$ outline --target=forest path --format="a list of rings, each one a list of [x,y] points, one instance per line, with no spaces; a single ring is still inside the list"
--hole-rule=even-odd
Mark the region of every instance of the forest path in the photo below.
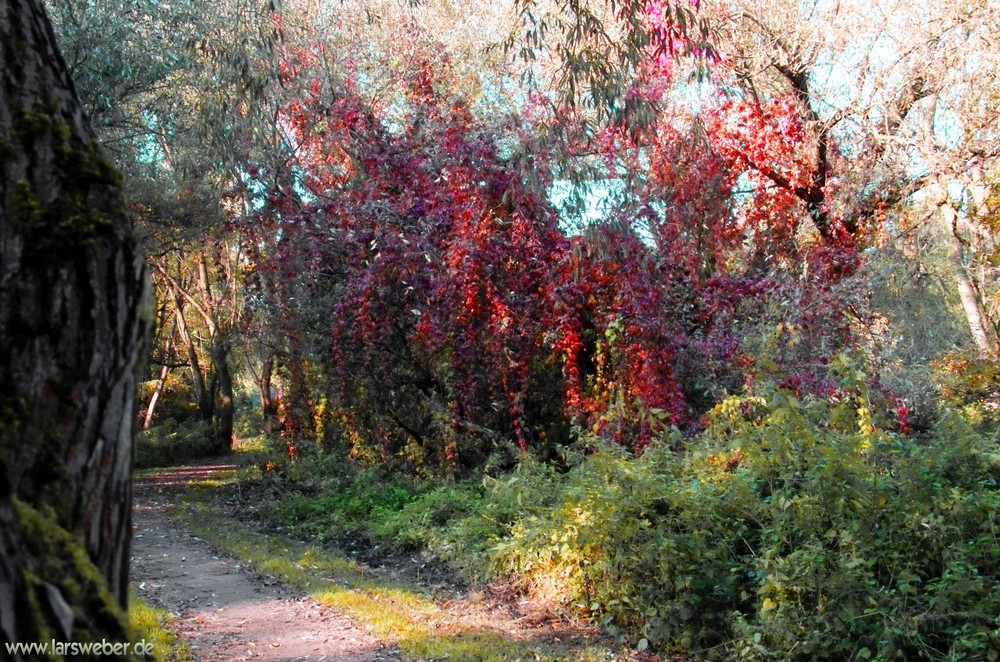
[[[192,655],[199,660],[281,660],[285,661],[324,660],[351,662],[403,660],[398,651],[383,645],[378,638],[345,615],[296,591],[269,574],[261,574],[237,560],[216,552],[205,541],[188,532],[169,517],[177,496],[193,480],[205,479],[234,467],[217,464],[167,470],[136,480],[133,516],[132,585],[137,594],[166,609],[177,617],[171,627],[190,648]]]
[[[508,585],[470,586],[422,554],[356,558],[342,550],[295,540],[254,514],[259,495],[252,484],[236,480],[242,470],[227,459],[139,474],[135,481],[132,590],[177,617],[168,627],[188,646],[195,660],[226,660],[412,662],[439,660],[479,662],[656,662],[667,659],[620,645],[579,619],[570,619],[532,601]]]

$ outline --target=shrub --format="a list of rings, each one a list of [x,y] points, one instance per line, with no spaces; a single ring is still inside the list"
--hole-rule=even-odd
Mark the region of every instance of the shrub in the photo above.
[[[157,402],[153,420],[155,424],[165,423],[169,421],[190,421],[198,418],[199,414],[197,404],[197,399],[189,382],[180,371],[174,371],[169,373]],[[143,415],[159,380],[151,380],[140,383],[139,401],[141,405]]]
[[[560,477],[553,468],[528,456],[509,474],[498,477],[472,478],[460,481],[421,479],[389,470],[384,466],[363,468],[314,444],[306,444],[297,450],[295,459],[273,455],[264,465],[265,484],[269,484],[276,499],[264,503],[261,513],[294,530],[319,539],[370,539],[373,552],[378,550],[403,551],[425,548],[459,568],[472,578],[487,580],[494,546],[509,535],[511,524],[527,513],[539,513],[551,508]]]
[[[136,443],[136,455],[135,464],[136,468],[148,468],[175,465],[196,459],[218,455],[218,445],[212,435],[212,428],[210,423],[198,420],[189,420],[178,423],[170,418],[163,422],[139,434]]]
[[[1000,360],[982,358],[966,352],[952,352],[933,362],[940,391],[942,403],[958,412],[974,427],[985,432],[997,430],[1000,426]]]
[[[842,388],[829,398],[799,397],[785,389],[760,387],[757,396],[724,399],[708,416],[705,431],[678,456],[665,443],[637,458],[593,439],[596,451],[568,473],[549,511],[524,515],[513,525],[511,538],[496,549],[497,566],[533,592],[560,600],[594,617],[625,638],[698,651],[702,657],[720,659],[995,659],[1000,641],[1000,496],[996,450],[956,417],[944,417],[927,441],[918,443],[877,424],[861,376],[841,361],[834,371]]]
[[[974,431],[961,416],[948,414],[918,439],[902,435],[891,412],[878,413],[863,376],[847,359],[834,360],[829,380],[836,386],[823,398],[769,384],[756,384],[751,395],[725,398],[705,416],[703,433],[685,441],[677,431],[651,444],[640,457],[609,440],[587,435],[554,466],[525,453],[513,473],[461,481],[419,480],[379,468],[361,469],[311,443],[272,471],[285,494],[276,511],[281,519],[308,533],[327,538],[353,532],[395,549],[427,548],[480,579],[503,574],[526,591],[590,617],[630,643],[692,652],[702,659],[790,660],[897,659],[994,659],[1000,638],[1000,454],[995,443]]]

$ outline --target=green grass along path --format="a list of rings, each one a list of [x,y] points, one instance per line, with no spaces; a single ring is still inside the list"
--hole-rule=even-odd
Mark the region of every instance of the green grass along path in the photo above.
[[[240,470],[232,465],[210,465],[144,472],[136,480],[136,537],[133,556],[133,588],[137,595],[176,614],[170,627],[187,646],[193,659],[314,660],[630,660],[656,658],[634,653],[615,654],[596,633],[574,624],[555,622],[497,597],[487,586],[462,591],[440,584],[433,586],[404,577],[397,567],[368,567],[333,550],[257,530],[231,516],[226,497],[240,488]]]

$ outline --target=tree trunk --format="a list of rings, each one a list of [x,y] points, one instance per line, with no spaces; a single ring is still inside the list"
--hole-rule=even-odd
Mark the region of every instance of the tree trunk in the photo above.
[[[958,214],[950,205],[944,204],[942,209],[948,232],[949,250],[949,260],[958,290],[964,314],[972,337],[980,356],[984,358],[996,358],[998,348],[996,334],[989,326],[980,295],[980,290],[970,276],[965,262],[964,247],[958,233]]]
[[[218,383],[218,395],[215,402],[215,441],[219,452],[228,452],[232,450],[234,422],[233,382],[228,362],[229,346],[226,340],[216,338],[213,343],[212,352],[213,369]]]
[[[207,421],[211,420],[213,413],[213,405],[210,391],[206,383],[198,355],[197,349],[190,334],[183,311],[184,302],[179,293],[175,295],[175,319],[177,323],[177,328],[181,341],[187,350],[193,387],[199,410],[202,419]]]
[[[273,375],[275,358],[273,353],[269,353],[263,360],[260,374],[257,379],[257,385],[260,398],[261,408],[263,419],[263,430],[266,434],[272,432],[278,416],[278,404],[276,399],[272,393],[272,379]]]
[[[176,320],[174,320],[170,333],[167,338],[165,345],[163,363],[155,389],[150,398],[143,420],[143,430],[148,430],[151,425],[157,403],[162,394],[167,379],[169,375],[170,367],[169,363],[172,355],[173,343],[176,332]]]
[[[126,605],[130,534],[131,476],[137,365],[149,326],[148,287],[142,257],[120,193],[120,177],[101,151],[82,111],[39,0],[0,0],[0,650],[15,660],[37,659],[33,655],[7,652],[6,643],[27,643],[52,638],[78,641],[125,640],[126,632],[121,609]]]

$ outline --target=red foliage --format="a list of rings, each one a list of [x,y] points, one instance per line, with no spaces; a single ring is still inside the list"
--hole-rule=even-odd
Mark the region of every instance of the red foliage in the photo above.
[[[525,449],[533,433],[523,415],[533,364],[562,356],[573,346],[564,336],[573,332],[569,300],[575,290],[561,267],[567,260],[567,241],[543,196],[528,190],[504,166],[489,135],[476,127],[462,104],[436,94],[428,62],[405,89],[407,116],[391,128],[354,94],[325,99],[309,82],[307,92],[281,109],[280,119],[296,149],[294,184],[269,191],[268,205],[249,230],[264,272],[273,272],[271,301],[283,311],[289,349],[315,358],[315,345],[328,347],[331,394],[345,409],[362,402],[392,422],[381,431],[429,443],[435,417],[445,416],[512,434]],[[304,331],[312,335],[298,351],[291,347]],[[456,448],[446,448],[443,460],[455,461]],[[326,340],[317,330],[328,320]],[[299,75],[308,79],[308,63]],[[296,187],[309,193],[295,196]]]
[[[552,180],[544,151],[517,164],[505,161],[492,130],[476,121],[464,103],[440,91],[430,59],[414,69],[393,103],[366,103],[350,83],[335,93],[316,75],[319,57],[299,51],[284,66],[286,88],[301,90],[279,110],[279,123],[295,154],[278,172],[261,163],[247,163],[248,177],[268,184],[265,206],[247,226],[248,246],[257,252],[257,295],[266,300],[283,343],[290,390],[284,409],[290,430],[307,427],[309,414],[326,394],[341,416],[393,454],[413,442],[443,466],[484,459],[483,430],[516,440],[521,449],[566,440],[570,423],[584,426],[637,449],[671,425],[690,426],[722,390],[739,390],[750,362],[741,339],[775,313],[767,308],[780,296],[797,302],[780,320],[807,327],[823,353],[825,338],[849,333],[842,313],[848,301],[837,287],[855,273],[859,253],[852,242],[803,244],[797,237],[803,212],[794,188],[807,185],[811,170],[807,135],[791,100],[778,98],[763,104],[728,100],[702,119],[707,139],[691,141],[693,118],[682,112],[663,117],[637,141],[623,130],[607,129],[595,143],[611,172],[644,173],[620,222],[601,223],[579,237],[566,237],[544,188]],[[648,73],[646,96],[662,95],[670,66],[655,59]],[[790,372],[792,388],[809,388],[810,381]],[[735,189],[747,181],[754,189],[739,195]]]

